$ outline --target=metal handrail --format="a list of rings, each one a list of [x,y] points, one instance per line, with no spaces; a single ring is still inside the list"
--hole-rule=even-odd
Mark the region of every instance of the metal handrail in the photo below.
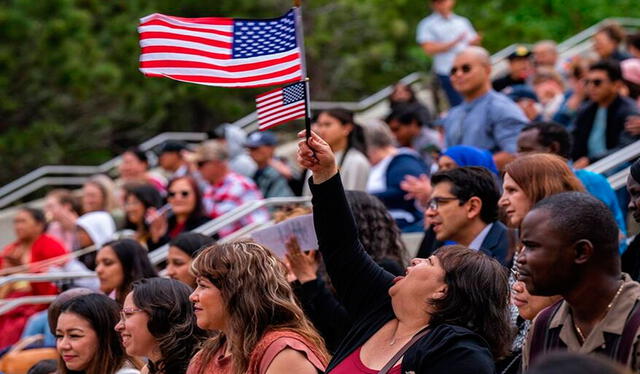
[[[209,236],[213,236],[223,228],[231,224],[260,209],[273,207],[288,204],[301,203],[305,203],[309,202],[311,198],[308,196],[301,197],[277,197],[247,202],[215,219],[204,224],[191,231]],[[149,254],[149,258],[152,264],[157,264],[167,259],[169,245],[165,244]]]
[[[626,186],[626,182],[628,177],[630,173],[630,167],[628,167],[618,172],[607,178],[608,181],[613,189],[616,190],[623,188]]]
[[[31,172],[0,188],[0,209],[14,202],[18,199],[27,195],[18,193],[6,196],[12,192],[38,180],[47,174],[63,174],[88,175],[107,172],[115,167],[120,160],[118,156],[98,166],[43,166]],[[594,35],[602,24],[614,21],[626,27],[640,27],[640,18],[607,18],[586,29],[558,44],[558,50],[560,54],[564,54],[586,42]],[[390,85],[357,102],[346,102],[312,101],[311,105],[313,109],[325,109],[340,107],[358,112],[366,110],[386,99],[392,92],[394,86]],[[146,151],[168,140],[202,141],[206,139],[206,133],[183,133],[170,132],[160,134],[146,141],[140,145],[141,149]],[[248,131],[253,131],[257,129],[257,112],[252,112],[232,123]],[[493,65],[503,64],[507,57],[519,44],[512,44],[495,53],[490,57]],[[419,72],[414,72],[399,80],[406,84],[413,84],[420,80],[423,75]],[[75,185],[77,180],[69,180],[64,183],[59,179],[59,184]],[[31,193],[44,185],[45,181],[39,183],[38,188],[30,188]]]
[[[606,172],[610,170],[624,162],[637,158],[640,154],[640,140],[637,141],[590,165],[584,168],[595,173],[601,174]]]
[[[0,316],[13,309],[22,305],[31,304],[47,304],[53,302],[57,296],[55,295],[48,295],[46,296],[26,296],[14,299],[7,300],[0,305]]]
[[[95,272],[88,271],[86,272],[61,272],[39,273],[35,274],[29,273],[14,274],[0,278],[0,286],[22,281],[35,282],[47,282],[52,281],[72,279],[91,278],[96,276]]]

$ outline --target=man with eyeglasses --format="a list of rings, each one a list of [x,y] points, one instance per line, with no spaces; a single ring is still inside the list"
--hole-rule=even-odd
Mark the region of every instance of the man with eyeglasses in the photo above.
[[[271,165],[277,143],[277,138],[272,132],[268,131],[263,132],[255,132],[249,135],[245,144],[250,156],[255,162],[258,168],[253,177],[254,180],[265,198],[294,196],[290,188],[286,179]]]
[[[638,109],[635,103],[630,99],[619,95],[619,90],[622,84],[622,75],[619,62],[612,60],[606,60],[594,63],[590,66],[585,85],[589,101],[578,111],[573,134],[574,145],[572,156],[575,168],[583,168],[596,161],[640,139],[639,135],[633,135],[625,130],[625,122],[629,116],[638,114]]]
[[[493,174],[483,167],[461,167],[434,174],[431,179],[433,190],[425,212],[425,224],[429,226],[419,252],[421,256],[429,256],[434,250],[448,242],[453,242],[482,252],[495,258],[506,267],[511,260],[507,256],[509,246],[508,231],[505,225],[498,221],[498,201],[501,196]]]
[[[422,20],[417,27],[417,42],[426,54],[433,57],[433,68],[441,87],[444,91],[451,107],[458,105],[462,102],[461,96],[452,88],[449,73],[456,54],[470,45],[478,45],[481,40],[481,36],[477,34],[470,21],[466,18],[452,13],[455,5],[455,0],[431,0],[432,14]]]
[[[491,65],[489,53],[483,48],[474,46],[466,49],[456,56],[450,74],[453,86],[464,98],[464,102],[460,105],[451,109],[442,122],[445,132],[445,138],[446,146],[463,145],[473,146],[488,150],[494,154],[494,160],[499,169],[512,159],[516,151],[516,143],[518,135],[523,127],[528,121],[521,109],[505,95],[492,90],[490,77],[491,71]]]
[[[262,196],[256,185],[251,179],[230,170],[229,163],[229,154],[226,144],[216,140],[210,140],[203,143],[196,149],[193,160],[201,177],[207,184],[203,194],[203,204],[208,215],[214,219],[250,201],[261,200]],[[257,222],[266,222],[269,218],[268,211],[260,209],[221,229],[218,234],[223,237],[228,235],[247,225]]]

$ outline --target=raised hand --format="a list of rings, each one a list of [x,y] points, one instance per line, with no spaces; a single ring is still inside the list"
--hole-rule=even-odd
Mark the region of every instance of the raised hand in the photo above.
[[[298,143],[297,161],[301,167],[313,171],[313,183],[320,184],[334,176],[338,172],[334,154],[329,145],[318,135],[313,131],[308,141],[302,140]],[[298,133],[298,138],[305,139],[305,130]]]

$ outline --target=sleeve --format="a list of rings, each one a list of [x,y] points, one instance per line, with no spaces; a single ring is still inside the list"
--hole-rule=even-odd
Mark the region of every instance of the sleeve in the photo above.
[[[531,342],[535,325],[537,321],[537,315],[532,322],[527,333],[524,343],[522,347],[522,372],[528,370],[530,357],[530,352]]]
[[[344,193],[339,173],[321,184],[314,184],[310,178],[309,183],[313,195],[312,199],[314,224],[321,253],[328,273],[340,300],[348,312],[352,319],[356,320],[372,308],[388,298],[388,290],[392,284],[393,276],[377,265],[365,252],[358,238],[356,226]]]
[[[267,196],[276,197],[286,197],[293,196],[293,193],[287,182],[285,178],[281,177],[277,177],[279,178],[275,178],[269,189]]]
[[[519,108],[513,103],[509,103],[513,105],[507,108],[506,108],[501,116],[494,123],[494,134],[495,140],[499,147],[499,151],[503,151],[515,154],[517,151],[517,139],[523,127],[528,123],[527,119]]]
[[[436,41],[436,36],[433,32],[429,26],[428,18],[424,18],[418,25],[416,33],[416,40],[419,45],[423,44],[427,42],[431,42]]]
[[[320,278],[300,285],[297,289],[297,293],[304,310],[321,334],[330,350],[336,348],[349,330],[352,324],[347,311],[328,288],[325,282]]]

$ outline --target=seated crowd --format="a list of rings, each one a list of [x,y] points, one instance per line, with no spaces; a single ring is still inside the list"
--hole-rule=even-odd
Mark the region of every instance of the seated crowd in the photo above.
[[[91,177],[79,191],[56,189],[46,195],[43,209],[20,207],[14,217],[15,241],[1,250],[0,277],[21,273],[94,271],[98,277],[59,282],[17,282],[0,285],[1,299],[58,295],[52,304],[25,304],[0,314],[0,373],[9,361],[34,364],[32,373],[263,373],[549,373],[569,360],[603,372],[623,373],[640,369],[640,236],[628,238],[627,215],[640,224],[640,160],[630,160],[626,191],[614,191],[605,177],[583,168],[640,139],[640,35],[628,37],[629,54],[620,49],[624,38],[616,25],[605,25],[594,35],[595,60],[559,61],[556,43],[549,41],[518,47],[508,56],[509,72],[492,81],[490,54],[480,46],[467,46],[455,54],[448,77],[461,102],[436,119],[408,85],[395,84],[386,121],[359,124],[349,110],[335,109],[316,112],[309,140],[301,131],[295,155],[278,154],[279,136],[270,131],[247,134],[231,124],[222,125],[198,146],[168,140],[155,154],[131,148],[121,155],[118,180],[101,174]],[[283,256],[255,240],[244,238],[240,229],[312,213],[318,248],[305,253],[295,235],[287,239]],[[193,232],[250,201],[293,196],[311,196],[311,206],[290,206],[279,212],[261,207],[207,236]],[[415,258],[410,257],[401,233],[424,233]],[[154,264],[149,255],[167,246],[168,251]]]

